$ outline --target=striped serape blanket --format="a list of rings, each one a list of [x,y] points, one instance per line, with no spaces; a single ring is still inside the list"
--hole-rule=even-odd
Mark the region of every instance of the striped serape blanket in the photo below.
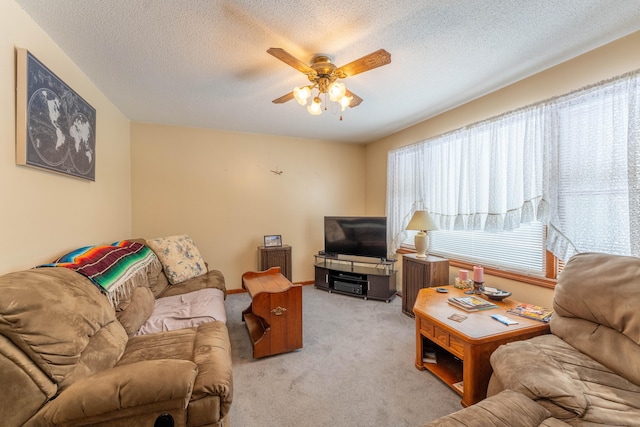
[[[62,256],[51,263],[38,266],[39,267],[63,267],[71,269],[85,276],[101,290],[108,298],[111,304],[115,307],[120,297],[128,294],[137,283],[133,278],[140,273],[146,275],[147,269],[153,262],[159,262],[154,252],[146,246],[140,243],[123,240],[110,245],[82,247]]]

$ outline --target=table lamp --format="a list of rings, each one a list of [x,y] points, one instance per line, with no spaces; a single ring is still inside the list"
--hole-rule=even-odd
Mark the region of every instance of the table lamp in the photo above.
[[[427,211],[415,211],[406,229],[409,230],[418,230],[418,233],[415,235],[414,242],[418,258],[427,258],[428,240],[428,236],[427,232],[430,230],[438,230],[435,222],[431,216]]]

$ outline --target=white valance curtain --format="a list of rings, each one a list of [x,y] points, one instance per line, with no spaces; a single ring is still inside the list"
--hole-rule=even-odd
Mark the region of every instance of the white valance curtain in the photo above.
[[[549,225],[547,248],[562,259],[567,259],[576,252],[594,250],[640,255],[640,232],[640,202],[638,189],[640,154],[639,142],[640,128],[640,74],[636,72],[553,99],[390,152],[388,157],[387,210],[390,250],[394,253],[406,237],[405,227],[415,210],[428,210],[442,229],[498,231],[514,229],[537,218]],[[603,241],[607,242],[603,250],[600,245]]]
[[[441,229],[500,231],[517,228],[522,222],[529,222],[535,219],[543,193],[543,146],[542,129],[544,105],[503,115],[500,120],[490,120],[417,144],[388,153],[388,166],[387,212],[390,248],[394,252],[406,237],[405,228],[415,210],[428,210]]]

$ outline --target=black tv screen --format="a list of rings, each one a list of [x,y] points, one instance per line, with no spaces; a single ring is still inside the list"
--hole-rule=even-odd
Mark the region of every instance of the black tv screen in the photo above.
[[[324,224],[325,253],[339,255],[339,254],[382,258],[387,258],[387,226],[386,217],[345,217],[325,216]]]

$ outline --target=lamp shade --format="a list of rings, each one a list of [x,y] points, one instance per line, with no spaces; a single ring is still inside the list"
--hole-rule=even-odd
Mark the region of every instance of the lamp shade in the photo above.
[[[340,97],[341,111],[345,111],[345,110],[350,104],[353,99],[353,96],[346,96],[346,95],[341,98]]]
[[[419,258],[427,258],[428,240],[428,236],[427,231],[431,230],[435,230],[438,228],[430,214],[426,211],[416,211],[407,226],[407,230],[418,230],[418,232],[414,238],[414,243],[416,250],[416,256]]]
[[[335,102],[339,102],[340,99],[345,96],[346,92],[346,88],[344,84],[345,83],[335,82],[331,84],[329,88],[329,92],[330,100]]]
[[[293,91],[294,95],[294,97],[299,104],[301,105],[305,105],[307,101],[311,94],[311,90],[306,86],[302,87],[295,87]]]
[[[406,229],[409,230],[415,230],[424,231],[433,230],[437,230],[438,228],[430,214],[426,211],[415,211]]]
[[[319,97],[315,97],[313,101],[307,108],[310,114],[315,115],[319,115],[322,113],[321,102],[320,98]]]

